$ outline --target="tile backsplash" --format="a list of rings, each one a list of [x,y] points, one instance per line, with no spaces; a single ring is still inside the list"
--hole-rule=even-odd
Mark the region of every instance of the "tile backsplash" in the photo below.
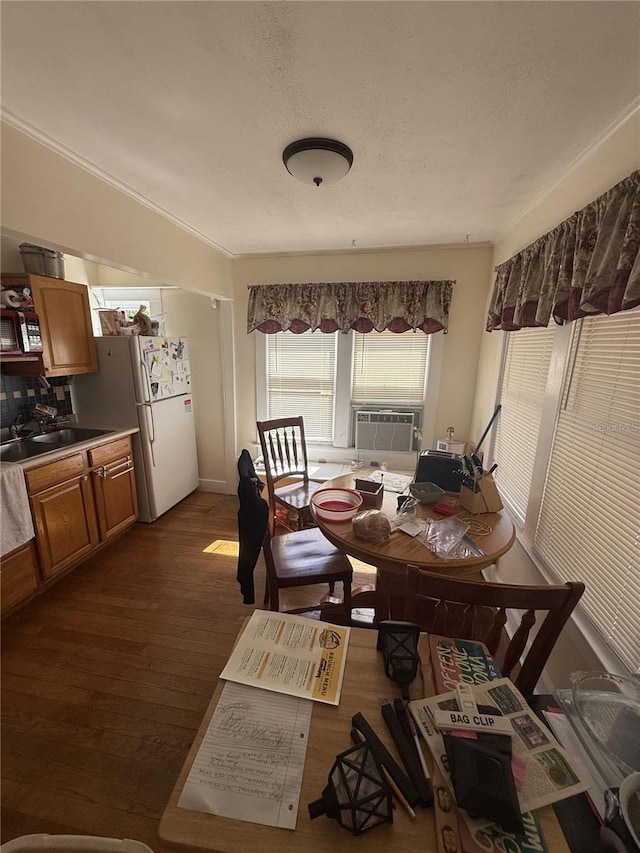
[[[37,402],[56,407],[59,415],[69,415],[73,412],[68,381],[68,377],[53,377],[46,380],[50,387],[46,389],[44,381],[38,378],[29,378],[0,374],[0,418],[2,427],[6,429],[18,413],[29,414]]]

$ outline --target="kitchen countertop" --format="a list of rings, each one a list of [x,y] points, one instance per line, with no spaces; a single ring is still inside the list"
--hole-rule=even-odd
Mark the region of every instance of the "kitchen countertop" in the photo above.
[[[21,465],[24,470],[28,470],[64,457],[76,452],[88,450],[98,445],[140,432],[138,427],[115,427],[96,424],[72,423],[72,428],[81,428],[102,429],[106,430],[105,434],[71,444],[45,451],[37,455],[10,463]]]

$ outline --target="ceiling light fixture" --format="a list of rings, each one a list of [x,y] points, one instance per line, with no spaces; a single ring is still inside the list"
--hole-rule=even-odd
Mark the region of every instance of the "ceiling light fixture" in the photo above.
[[[353,162],[353,153],[347,145],[338,141],[324,138],[307,138],[292,143],[285,148],[282,155],[284,164],[290,174],[302,182],[319,186],[336,182],[345,176],[349,171]]]

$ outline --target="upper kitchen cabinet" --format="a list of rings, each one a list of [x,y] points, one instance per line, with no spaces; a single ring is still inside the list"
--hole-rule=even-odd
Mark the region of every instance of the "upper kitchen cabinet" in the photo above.
[[[30,288],[35,310],[40,323],[43,350],[41,354],[3,359],[3,370],[14,375],[32,375],[59,376],[98,372],[98,361],[91,321],[88,288],[84,285],[45,276],[34,275],[10,276],[3,273],[2,280],[6,288],[22,279],[24,285]]]

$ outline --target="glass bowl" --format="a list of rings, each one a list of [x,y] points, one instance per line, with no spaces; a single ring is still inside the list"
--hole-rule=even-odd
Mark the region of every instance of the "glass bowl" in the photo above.
[[[626,775],[640,770],[640,679],[622,677],[605,672],[576,672],[571,674],[572,692],[576,710],[588,733]]]

